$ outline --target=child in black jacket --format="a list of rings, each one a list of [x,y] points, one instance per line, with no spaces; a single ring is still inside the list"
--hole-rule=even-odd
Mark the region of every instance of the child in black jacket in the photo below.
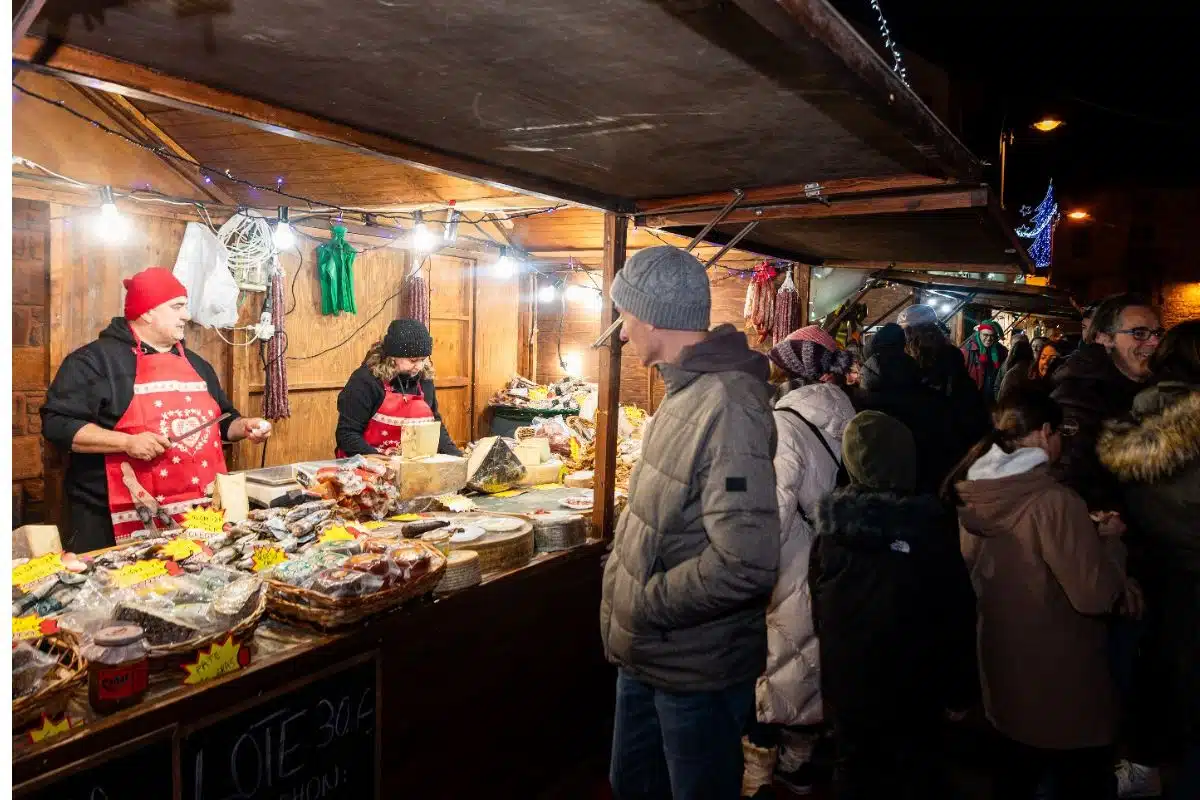
[[[975,596],[959,548],[955,519],[934,495],[913,495],[916,458],[912,434],[903,424],[883,413],[868,411],[858,414],[847,428],[843,442],[844,463],[853,483],[823,499],[816,516],[817,540],[812,552],[809,575],[820,654],[825,719],[832,724],[837,750],[835,784],[840,800],[891,798],[937,798],[945,795],[941,771],[940,730],[946,712],[963,712],[977,701],[979,693],[975,653]]]

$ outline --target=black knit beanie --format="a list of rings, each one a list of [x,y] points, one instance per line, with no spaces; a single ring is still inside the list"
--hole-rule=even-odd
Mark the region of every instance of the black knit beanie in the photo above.
[[[426,326],[418,320],[410,319],[397,319],[390,323],[387,333],[383,340],[383,356],[415,359],[431,357],[433,348],[433,340]]]

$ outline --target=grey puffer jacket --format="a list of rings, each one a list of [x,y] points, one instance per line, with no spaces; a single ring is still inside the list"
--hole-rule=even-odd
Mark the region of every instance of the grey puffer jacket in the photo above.
[[[668,392],[644,436],[641,460],[631,478],[629,504],[618,522],[612,551],[605,567],[600,624],[607,659],[649,685],[676,691],[714,691],[757,678],[766,666],[766,608],[778,574],[780,527],[773,463],[777,433],[770,405],[767,357],[750,349],[743,332],[724,324],[682,354],[677,363],[658,366]]]

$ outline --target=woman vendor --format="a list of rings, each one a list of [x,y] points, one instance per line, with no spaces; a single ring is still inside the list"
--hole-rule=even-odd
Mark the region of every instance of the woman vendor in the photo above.
[[[433,347],[432,337],[424,324],[414,319],[398,319],[391,323],[385,336],[371,347],[362,365],[353,373],[338,399],[339,418],[336,429],[337,456],[341,457],[382,452],[399,445],[401,428],[405,420],[440,420],[431,366],[429,360]],[[456,456],[461,454],[442,423],[438,452]]]
[[[153,266],[126,280],[124,317],[115,317],[97,339],[67,355],[57,373],[41,410],[44,438],[71,454],[64,484],[71,514],[64,545],[69,551],[84,552],[108,546],[146,528],[169,528],[194,506],[204,502],[216,475],[227,471],[221,442],[248,439],[260,443],[270,435],[271,427],[265,420],[241,418],[221,388],[212,365],[182,344],[189,317],[187,291],[168,269]]]

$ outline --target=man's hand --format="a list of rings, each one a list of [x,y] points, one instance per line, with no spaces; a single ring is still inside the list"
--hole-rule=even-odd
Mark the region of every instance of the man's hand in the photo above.
[[[1103,537],[1120,536],[1126,532],[1127,528],[1118,512],[1111,511],[1109,512],[1099,512],[1092,515],[1093,520],[1097,523],[1099,535]]]
[[[124,451],[129,457],[143,461],[149,461],[163,454],[170,447],[170,443],[165,436],[151,431],[136,434],[129,435],[124,444]]]

